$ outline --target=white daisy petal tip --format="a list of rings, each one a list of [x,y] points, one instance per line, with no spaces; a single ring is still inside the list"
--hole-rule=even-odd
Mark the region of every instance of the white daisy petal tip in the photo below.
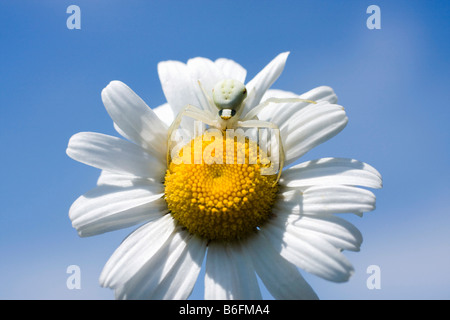
[[[117,93],[127,91],[131,91],[131,88],[124,83],[124,82],[117,80],[112,80],[102,89],[101,94],[102,101],[106,109],[108,110],[112,102],[111,100],[111,96]]]
[[[112,88],[123,87],[129,88],[125,83],[119,80],[113,80],[108,83],[108,84],[102,91],[102,96],[103,94],[103,93]]]
[[[286,51],[279,53],[276,57],[275,59],[279,59],[284,61],[284,63],[285,63],[291,52],[289,51]]]
[[[271,61],[254,77],[246,85],[247,89],[249,93],[247,98],[245,102],[244,108],[243,115],[246,115],[249,111],[260,103],[262,98],[266,92],[279,77],[283,71],[285,67],[286,62],[290,52],[287,51],[279,54]]]

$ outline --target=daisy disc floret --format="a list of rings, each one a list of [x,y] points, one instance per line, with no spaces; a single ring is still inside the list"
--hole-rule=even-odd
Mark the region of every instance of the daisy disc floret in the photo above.
[[[270,216],[272,206],[275,200],[278,188],[274,183],[276,179],[275,175],[261,175],[261,167],[266,166],[258,158],[255,164],[248,163],[251,157],[258,157],[259,148],[255,149],[253,155],[248,138],[242,142],[234,138],[234,152],[228,156],[233,156],[233,162],[228,161],[226,152],[214,150],[214,154],[202,159],[202,164],[193,164],[193,159],[187,164],[182,162],[178,164],[171,163],[165,177],[165,198],[172,216],[190,232],[210,240],[232,240],[243,238],[251,232],[257,230]],[[206,133],[190,142],[192,158],[195,157],[195,144],[201,144],[202,155],[214,139]],[[245,163],[237,164],[238,150],[244,151]],[[207,161],[212,157],[221,159],[220,164],[215,161]],[[223,146],[222,150],[226,150],[225,133],[223,133]]]

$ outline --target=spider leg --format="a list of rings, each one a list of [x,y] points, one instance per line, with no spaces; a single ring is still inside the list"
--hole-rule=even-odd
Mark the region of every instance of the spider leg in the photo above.
[[[209,118],[209,113],[205,113],[205,111],[198,108],[189,104],[184,107],[182,111],[178,113],[177,117],[174,120],[168,130],[167,143],[167,155],[166,153],[167,167],[170,163],[170,147],[172,139],[172,135],[175,129],[178,128],[182,120],[183,116],[186,116],[202,122],[208,125],[218,127],[217,120]]]
[[[218,111],[214,103],[211,98],[207,93],[200,81],[201,80],[198,80],[198,84],[201,90],[209,108],[208,112],[209,111],[212,115],[213,114]]]
[[[242,119],[242,121],[245,121],[253,119],[260,111],[266,107],[271,103],[287,103],[304,102],[308,103],[317,104],[315,101],[298,98],[277,98],[273,97],[268,99],[251,109]]]
[[[284,152],[283,143],[281,137],[280,131],[277,125],[273,123],[265,121],[259,120],[248,120],[244,121],[238,121],[236,127],[259,128],[266,128],[275,129],[279,143],[279,149],[280,165],[276,181],[274,182],[274,186],[277,184],[281,176],[282,171],[284,164],[284,160],[285,156]]]

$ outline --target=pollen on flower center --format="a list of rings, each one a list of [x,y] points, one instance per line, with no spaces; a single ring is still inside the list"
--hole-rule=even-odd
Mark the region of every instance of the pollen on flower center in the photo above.
[[[278,188],[275,174],[264,175],[261,170],[268,167],[266,156],[255,143],[247,138],[241,139],[234,138],[228,143],[224,133],[211,139],[211,135],[205,134],[194,139],[183,148],[178,159],[172,159],[165,177],[165,198],[172,216],[191,233],[212,240],[231,240],[241,238],[260,227],[269,218]],[[230,151],[230,146],[235,148]]]

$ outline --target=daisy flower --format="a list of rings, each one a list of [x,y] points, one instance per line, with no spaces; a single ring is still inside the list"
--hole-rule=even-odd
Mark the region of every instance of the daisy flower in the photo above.
[[[189,298],[206,256],[204,299],[262,299],[257,276],[275,299],[318,299],[317,295],[299,272],[299,268],[330,281],[339,282],[347,281],[354,271],[342,250],[359,251],[363,237],[356,227],[336,214],[347,213],[361,214],[375,209],[375,196],[368,188],[381,188],[381,176],[372,166],[356,160],[341,158],[326,158],[294,164],[308,151],[339,133],[346,125],[348,120],[344,109],[337,104],[337,98],[331,87],[321,86],[300,95],[286,91],[269,89],[283,70],[288,56],[287,52],[278,55],[251,80],[246,83],[246,70],[236,62],[222,58],[215,61],[200,57],[191,59],[187,62],[165,61],[158,64],[158,72],[167,103],[153,109],[149,108],[140,97],[122,82],[112,81],[102,92],[102,99],[118,133],[126,139],[90,132],[81,132],[71,137],[66,153],[75,160],[102,170],[95,188],[78,198],[70,208],[69,215],[73,226],[82,238],[136,225],[140,225],[120,245],[107,262],[100,276],[100,284],[115,290],[116,299],[184,299]],[[192,133],[194,118],[209,119],[213,115],[209,101],[214,100],[213,87],[223,79],[233,79],[245,85],[246,96],[237,119],[243,119],[250,114],[252,119],[268,122],[279,128],[284,161],[280,179],[273,175],[263,175],[260,159],[255,164],[211,163],[190,164],[167,161],[169,128],[188,104],[196,107],[180,118],[180,129]],[[195,139],[206,138],[203,134],[188,142],[183,150],[194,149]],[[260,103],[275,98],[280,100],[263,108],[255,109]],[[250,139],[240,142],[248,156]],[[205,151],[210,140],[200,142],[200,151]]]

